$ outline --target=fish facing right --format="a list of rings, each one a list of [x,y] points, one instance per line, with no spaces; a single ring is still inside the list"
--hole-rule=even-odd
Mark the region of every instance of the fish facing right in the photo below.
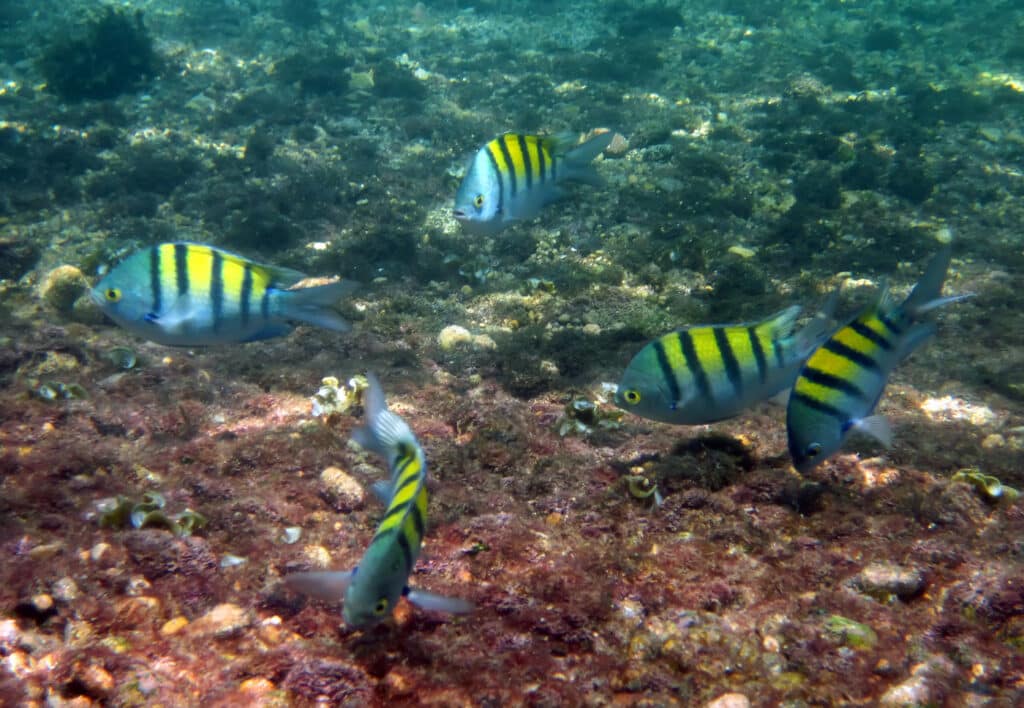
[[[567,138],[507,133],[491,140],[477,151],[457,192],[453,215],[467,232],[476,235],[495,235],[517,220],[533,219],[546,206],[562,196],[561,183],[567,181],[585,182],[599,187],[603,182],[590,163],[611,144],[615,133],[605,131],[576,146]]]

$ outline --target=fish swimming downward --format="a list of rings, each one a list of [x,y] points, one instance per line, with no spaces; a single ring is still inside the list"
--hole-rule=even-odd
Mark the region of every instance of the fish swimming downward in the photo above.
[[[354,281],[342,280],[324,285],[292,290],[287,289],[307,276],[297,271],[254,262],[236,254],[208,245],[186,242],[157,244],[132,254],[110,271],[91,292],[92,299],[111,319],[135,334],[161,344],[176,346],[198,346],[259,340],[284,335],[292,330],[292,320],[336,331],[346,331],[351,327],[330,307],[356,287]]]
[[[438,595],[408,586],[408,579],[420,552],[424,532],[428,500],[426,488],[426,460],[416,438],[405,421],[388,409],[380,383],[373,374],[367,374],[369,385],[365,393],[366,425],[353,431],[353,439],[362,446],[379,454],[388,462],[391,473],[390,483],[375,483],[373,491],[386,500],[387,508],[374,536],[357,567],[349,571],[314,571],[291,574],[284,579],[291,589],[330,602],[336,602],[344,597],[343,616],[347,625],[363,628],[389,618],[400,596],[422,608],[456,614],[471,612],[473,604],[465,600]]]
[[[760,322],[752,323],[692,326],[677,330],[652,341],[634,356],[622,376],[615,393],[615,403],[621,408],[642,417],[666,423],[693,425],[710,423],[735,416],[755,404],[773,397],[791,387],[804,360],[827,336],[832,327],[832,312],[836,299],[834,294],[819,313],[799,332],[793,330],[802,307],[794,305]]]
[[[812,353],[800,371],[787,405],[787,432],[789,449],[795,468],[801,472],[808,472],[838,450],[849,433],[855,429],[872,436],[887,446],[891,443],[892,434],[886,419],[872,414],[882,394],[893,369],[936,332],[935,323],[918,321],[924,314],[944,305],[968,298],[970,294],[941,297],[942,287],[951,258],[951,248],[947,246],[932,258],[923,276],[903,303],[895,304],[886,288],[875,303],[862,310],[852,321],[837,330]]]
[[[565,181],[577,181],[599,186],[603,182],[590,163],[611,144],[614,133],[604,132],[579,145],[564,137],[547,137],[508,133],[491,140],[476,153],[458,190],[453,215],[469,233],[480,235],[495,235],[515,221],[534,218],[543,207],[561,197],[563,191],[558,185]]]

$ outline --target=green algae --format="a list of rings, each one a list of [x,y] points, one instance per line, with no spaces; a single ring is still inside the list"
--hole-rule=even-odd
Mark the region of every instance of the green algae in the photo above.
[[[962,482],[971,486],[987,501],[993,503],[1003,502],[1012,503],[1019,498],[1020,493],[1017,489],[1001,483],[999,479],[991,475],[985,474],[976,468],[964,468],[953,474],[951,478],[952,482]]]
[[[100,502],[99,527],[116,529],[131,528],[139,529],[148,528],[162,528],[180,537],[192,535],[196,531],[207,524],[205,516],[188,508],[176,515],[168,515],[163,509],[166,499],[158,492],[146,492],[138,503],[123,495]]]
[[[871,649],[876,645],[878,637],[874,630],[869,626],[838,615],[830,615],[825,621],[824,629],[826,634],[835,641],[856,650]]]

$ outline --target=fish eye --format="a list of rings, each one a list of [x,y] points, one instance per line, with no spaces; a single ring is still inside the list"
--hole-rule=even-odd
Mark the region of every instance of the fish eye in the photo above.
[[[483,206],[485,199],[483,194],[477,194],[473,202],[475,207],[479,209]]]
[[[378,616],[382,616],[387,612],[389,604],[388,600],[385,598],[380,598],[377,602],[374,608],[374,614]]]
[[[635,405],[639,403],[641,399],[641,395],[639,391],[630,389],[631,390],[626,390],[623,394],[623,398],[628,404]]]
[[[821,452],[822,446],[820,443],[811,443],[806,450],[806,455],[811,458],[815,457]]]
[[[114,288],[108,288],[104,293],[105,299],[109,302],[115,303],[120,301],[122,294],[120,289]]]

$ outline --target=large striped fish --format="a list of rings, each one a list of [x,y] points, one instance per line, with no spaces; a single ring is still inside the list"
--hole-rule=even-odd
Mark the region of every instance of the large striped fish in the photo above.
[[[801,369],[789,399],[787,410],[787,430],[789,450],[795,466],[801,472],[807,472],[837,451],[850,431],[858,430],[874,437],[887,446],[891,443],[891,431],[884,417],[871,415],[881,396],[893,369],[934,334],[936,329],[934,323],[918,321],[922,315],[940,306],[966,298],[971,295],[939,297],[951,257],[951,249],[947,246],[931,260],[922,278],[902,304],[894,303],[886,289],[878,300],[833,334],[811,355]]]
[[[835,296],[800,332],[793,332],[801,308],[794,305],[756,323],[691,326],[675,331],[650,342],[633,357],[620,380],[615,396],[615,403],[625,410],[645,418],[668,423],[693,425],[709,423],[735,416],[754,404],[772,397],[791,386],[803,361],[829,333]]]
[[[612,141],[614,134],[606,131],[575,147],[568,139],[508,133],[491,140],[476,153],[458,190],[455,201],[454,216],[468,232],[479,235],[494,235],[514,221],[533,218],[547,205],[561,196],[560,182],[569,180],[601,185],[601,179],[590,164]]]
[[[253,262],[233,253],[198,243],[178,242],[155,245],[130,255],[101,280],[91,292],[92,299],[111,319],[139,336],[166,345],[197,346],[258,340],[287,334],[293,328],[289,321],[298,321],[337,331],[347,331],[350,326],[330,307],[356,287],[352,281],[340,281],[320,286],[291,290],[286,289],[306,277],[297,271]]]
[[[472,604],[464,600],[442,596],[408,587],[408,579],[420,552],[424,532],[428,499],[426,487],[426,462],[422,449],[406,422],[388,409],[380,383],[373,374],[366,374],[369,385],[365,392],[366,425],[353,431],[353,439],[362,446],[379,454],[388,462],[391,472],[390,483],[373,487],[379,496],[386,499],[387,508],[374,536],[357,567],[349,571],[316,571],[295,573],[286,577],[286,584],[295,590],[332,603],[344,598],[343,616],[348,626],[359,627],[374,624],[390,616],[400,596],[423,608],[451,613],[464,613],[472,610]]]

